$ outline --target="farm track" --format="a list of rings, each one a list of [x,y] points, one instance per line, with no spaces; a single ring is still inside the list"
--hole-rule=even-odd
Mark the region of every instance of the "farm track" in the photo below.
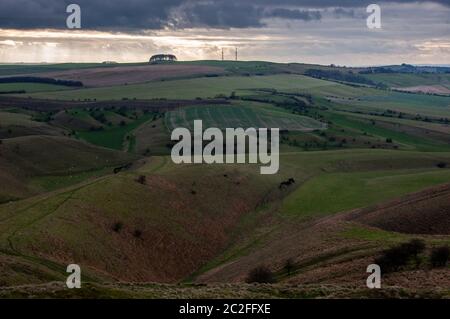
[[[144,126],[153,121],[153,119],[148,119],[148,120],[142,123],[135,128],[128,132],[126,135],[130,136],[130,139],[128,140],[124,139],[123,144],[122,151],[130,153],[134,152],[133,151],[131,148],[132,141],[133,137],[135,140],[135,132],[137,131]]]

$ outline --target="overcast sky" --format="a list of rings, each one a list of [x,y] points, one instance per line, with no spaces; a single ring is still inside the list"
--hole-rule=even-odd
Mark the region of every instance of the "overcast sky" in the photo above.
[[[222,47],[226,58],[233,59],[235,46],[239,49],[239,58],[245,60],[264,60],[282,62],[297,62],[346,65],[376,65],[400,63],[429,64],[450,64],[450,0],[419,1],[401,0],[379,2],[360,0],[212,0],[203,1],[183,0],[73,0],[69,1],[53,0],[0,0],[0,63],[23,62],[98,62],[108,60],[123,62],[140,62],[148,60],[151,55],[158,53],[174,53],[182,60],[205,59],[220,59]],[[66,5],[77,2],[81,8],[81,30],[68,30],[66,26]],[[367,28],[366,21],[368,14],[365,9],[369,3],[378,3],[382,10],[382,29],[376,30]]]

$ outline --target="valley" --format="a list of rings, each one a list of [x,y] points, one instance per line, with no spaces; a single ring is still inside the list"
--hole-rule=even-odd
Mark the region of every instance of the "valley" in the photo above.
[[[444,90],[421,92],[409,88],[420,86],[448,88],[448,73],[410,73],[329,66],[261,62],[191,61],[158,65],[140,64],[113,64],[0,65],[1,77],[30,76],[82,82],[81,88],[37,83],[0,83],[0,297],[103,298],[352,298],[450,297],[450,266],[434,267],[430,258],[433,249],[450,245],[449,202],[450,164],[450,96]],[[170,135],[178,126],[193,130],[194,120],[202,120],[205,127],[230,128],[280,128],[280,171],[274,175],[260,175],[260,164],[174,164],[170,156],[173,145]],[[367,268],[387,249],[406,243],[419,238],[425,245],[418,264],[410,262],[393,272],[383,275],[383,289],[377,291],[366,289]],[[65,290],[66,265],[78,263],[83,271],[83,287],[78,290]],[[271,280],[251,279],[250,273],[261,266],[270,274]]]

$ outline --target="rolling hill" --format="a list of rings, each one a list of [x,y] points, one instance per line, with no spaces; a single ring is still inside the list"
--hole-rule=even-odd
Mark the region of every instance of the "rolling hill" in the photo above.
[[[358,212],[352,218],[358,222],[389,231],[410,234],[450,235],[449,213],[450,193],[450,186],[447,184],[441,186],[432,188],[416,193],[411,194],[402,198]]]
[[[88,177],[99,173],[107,167],[111,171],[116,166],[133,160],[137,157],[130,154],[116,152],[106,149],[96,147],[76,140],[63,137],[44,135],[35,135],[4,139],[0,145],[1,188],[0,197],[2,202],[25,197],[54,188],[79,182]]]
[[[262,62],[191,61],[165,65],[150,66],[142,64],[109,65],[89,64],[0,66],[1,75],[36,74],[82,81],[93,87],[56,91],[24,83],[16,83],[14,89],[29,89],[27,94],[3,95],[0,104],[0,284],[0,296],[18,297],[198,297],[312,298],[323,297],[449,297],[449,267],[431,267],[430,250],[450,244],[448,228],[450,165],[450,97],[392,91],[400,87],[447,85],[445,73],[427,74],[371,73],[364,69]],[[203,119],[205,127],[280,127],[280,172],[275,175],[259,175],[259,165],[174,165],[170,158],[170,131],[178,127],[191,127],[195,119]],[[423,240],[426,248],[420,255],[421,264],[408,263],[393,273],[383,275],[384,291],[376,292],[366,290],[366,269],[384,250],[418,238]],[[66,277],[65,266],[76,262],[83,268],[83,290],[67,292],[60,286]],[[267,267],[276,282],[271,284],[247,284],[251,271],[260,266]]]
[[[217,76],[224,73],[224,69],[217,67],[213,67],[201,65],[197,66],[193,65],[158,65],[126,66],[94,68],[75,69],[53,72],[47,72],[39,73],[39,77],[51,78],[64,80],[81,81],[85,87],[96,87],[115,86],[142,83],[153,81],[175,78],[210,76]]]

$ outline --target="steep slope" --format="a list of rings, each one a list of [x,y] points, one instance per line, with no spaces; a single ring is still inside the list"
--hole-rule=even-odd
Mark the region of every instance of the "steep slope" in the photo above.
[[[34,121],[30,115],[26,114],[11,112],[5,112],[1,111],[0,114],[0,139],[10,138],[23,136],[38,135],[42,135],[61,136],[64,134],[64,130],[60,128],[52,126],[46,123],[42,122]]]
[[[369,208],[356,212],[352,217],[353,220],[371,226],[390,231],[412,234],[450,235],[450,184],[446,184],[441,186],[430,188],[420,192],[414,193],[390,202],[378,205],[374,208]]]
[[[104,277],[123,281],[142,282],[175,282],[183,279],[223,250],[230,241],[233,230],[243,217],[260,205],[261,201],[270,190],[276,187],[273,180],[262,179],[257,169],[227,167],[221,170],[198,166],[188,166],[177,168],[176,172],[169,166],[164,166],[166,159],[160,157],[136,171],[107,176],[60,191],[14,203],[0,206],[0,217],[3,221],[0,226],[0,250],[8,254],[41,260],[40,265],[47,261],[59,265],[60,269],[71,263],[79,263],[86,274],[95,278]],[[164,169],[164,175],[153,172],[160,167]]]
[[[94,171],[109,167],[112,172],[113,167],[136,159],[136,156],[124,153],[97,147],[77,140],[64,137],[36,135],[4,139],[0,145],[0,201],[6,201],[12,199],[22,198],[30,195],[36,192],[29,184],[31,179],[39,177],[47,177],[51,176],[63,178],[65,177],[69,178],[80,173]]]

